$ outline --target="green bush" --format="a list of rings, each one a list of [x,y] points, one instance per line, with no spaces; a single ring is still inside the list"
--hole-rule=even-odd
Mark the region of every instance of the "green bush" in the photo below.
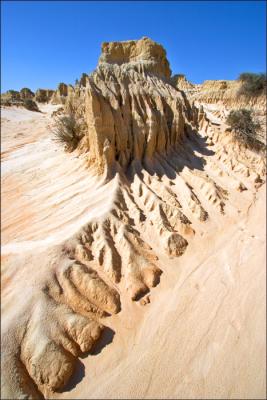
[[[20,91],[20,97],[23,99],[28,99],[26,98],[32,99],[34,96],[34,94],[30,89],[25,87],[26,88],[22,88]]]
[[[40,111],[35,101],[34,101],[30,99],[25,99],[23,102],[24,107],[28,110],[33,111],[40,112]]]
[[[247,109],[240,109],[238,110],[232,110],[229,114],[227,118],[226,123],[230,126],[234,133],[237,139],[252,148],[259,150],[263,149],[265,147],[263,143],[259,141],[256,137],[257,130],[260,128],[260,124],[252,118],[252,111]]]
[[[248,96],[256,96],[263,93],[266,89],[266,74],[260,73],[261,74],[251,73],[241,73],[238,79],[242,84],[238,94],[240,94]]]
[[[70,113],[59,117],[55,117],[55,127],[53,131],[55,141],[65,145],[67,151],[73,151],[77,146],[79,142],[80,138],[80,132],[81,128],[80,124],[75,117],[74,113]]]
[[[20,100],[20,93],[18,91],[12,90],[10,90],[5,93],[9,96],[10,96],[11,101],[16,100]]]

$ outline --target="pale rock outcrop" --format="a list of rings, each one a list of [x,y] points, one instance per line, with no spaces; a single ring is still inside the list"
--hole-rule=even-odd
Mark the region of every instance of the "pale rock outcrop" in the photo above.
[[[89,76],[87,75],[89,74],[83,73],[81,76],[80,80],[78,81],[78,85],[84,87],[86,86],[86,83]]]
[[[228,80],[208,80],[203,82],[204,83],[196,87],[197,91],[192,95],[192,99],[204,103],[215,104],[215,103],[223,105],[227,108],[253,108],[254,110],[266,112],[266,97],[264,92],[261,95],[249,97],[239,93],[240,89],[242,85],[242,82],[237,80],[232,81]]]
[[[88,128],[88,134],[83,140],[88,142],[89,153],[92,163],[96,162],[100,170],[108,165],[110,166],[116,161],[124,168],[128,166],[132,160],[142,160],[151,159],[156,152],[166,152],[184,133],[185,118],[183,112],[184,103],[181,94],[167,84],[163,85],[160,79],[156,77],[145,77],[133,70],[127,71],[116,65],[107,67],[100,65],[89,81],[85,91],[85,115]]]
[[[185,75],[183,74],[177,74],[171,77],[171,82],[174,86],[180,90],[182,90],[187,93],[191,93],[195,91],[195,85],[188,81]]]
[[[88,152],[89,163],[95,166],[99,173],[103,174],[104,170],[117,164],[126,169],[133,160],[148,161],[157,153],[165,153],[179,142],[184,134],[184,127],[187,120],[188,106],[181,92],[175,89],[165,80],[171,76],[164,48],[147,38],[136,41],[103,43],[98,68],[89,76],[84,76],[83,87],[75,87],[74,91],[68,96],[66,107],[83,114],[88,129],[78,147]]]
[[[132,67],[137,69],[138,72],[145,72],[154,74],[168,79],[171,75],[171,72],[164,48],[160,45],[145,36],[141,40],[133,40],[122,42],[106,42],[102,44],[102,52],[99,60],[99,64],[104,63],[121,65],[128,64]]]
[[[54,92],[51,98],[51,104],[64,104],[68,95],[72,95],[71,94],[74,89],[72,85],[68,85],[64,83],[60,83],[58,86],[57,90]]]
[[[206,104],[217,104],[223,106],[227,109],[240,108],[252,108],[256,111],[261,111],[266,113],[266,97],[265,92],[256,96],[248,96],[239,93],[242,86],[242,82],[238,80],[207,80],[200,84],[193,84],[186,79],[184,75],[175,75],[170,79],[176,88],[183,90],[191,101],[195,101]]]
[[[253,111],[254,118],[259,122],[261,127],[257,134],[257,139],[266,144],[266,117],[267,113],[266,102],[266,93],[262,93],[258,95],[250,96],[241,94],[242,81],[236,80],[208,80],[200,84],[195,86],[194,90],[185,91],[191,102],[195,102],[204,106],[207,113],[213,115],[215,120],[217,117],[225,122],[228,115],[231,110],[245,108]]]
[[[46,103],[50,101],[54,92],[54,90],[48,89],[38,89],[35,94],[34,100],[37,102],[44,103]]]

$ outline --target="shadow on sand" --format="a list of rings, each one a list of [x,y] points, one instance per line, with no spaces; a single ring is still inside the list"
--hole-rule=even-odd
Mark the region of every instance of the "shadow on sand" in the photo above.
[[[113,330],[106,326],[99,340],[97,341],[92,350],[86,353],[82,354],[79,359],[77,359],[76,363],[75,370],[72,376],[65,387],[61,390],[57,391],[60,393],[68,392],[72,390],[82,381],[85,376],[85,366],[83,362],[82,363],[82,359],[84,359],[88,356],[95,356],[101,353],[103,349],[111,343],[112,343],[115,333]]]

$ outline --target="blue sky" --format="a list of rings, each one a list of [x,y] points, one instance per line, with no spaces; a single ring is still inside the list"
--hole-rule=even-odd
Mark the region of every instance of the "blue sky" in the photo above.
[[[0,2],[2,7],[1,20],[1,52],[2,59],[1,72],[1,92],[11,89],[18,90],[25,86],[35,90],[39,88],[55,88],[59,82],[73,83],[84,72],[91,72],[96,66],[101,50],[101,42],[135,39],[147,36],[160,43],[165,47],[173,73],[183,73],[195,84],[207,79],[235,79],[240,72],[265,72],[266,68],[266,24],[265,20],[266,6],[265,1],[118,1],[4,1]]]

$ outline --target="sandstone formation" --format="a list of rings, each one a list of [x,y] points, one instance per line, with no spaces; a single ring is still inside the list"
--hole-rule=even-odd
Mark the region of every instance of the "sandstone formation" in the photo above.
[[[188,81],[184,74],[177,74],[171,77],[171,83],[178,89],[186,92],[187,94],[196,90],[195,87],[197,85],[195,85]]]
[[[78,82],[78,86],[82,86],[85,87],[86,85],[87,80],[88,76],[88,74],[84,73],[83,73],[79,81]]]
[[[50,101],[54,92],[54,90],[46,89],[38,89],[35,94],[34,100],[37,102],[44,103],[46,103]]]
[[[54,92],[51,98],[51,104],[64,104],[68,95],[70,95],[73,90],[73,88],[71,85],[67,85],[64,83],[60,83],[58,86],[57,90]]]
[[[128,66],[135,69],[140,73],[151,73],[158,76],[166,78],[170,78],[171,72],[164,48],[147,37],[143,37],[142,39],[136,41],[134,40],[122,42],[111,42],[102,44],[102,52],[99,60],[99,64],[107,63],[119,65],[128,64]]]
[[[253,96],[248,98],[247,96],[239,94],[239,89],[241,88],[242,82],[238,81],[215,80],[215,81],[210,80],[204,81],[202,85],[197,85],[197,92],[191,97],[195,100],[201,101],[203,103],[219,103],[224,105],[228,108],[252,107],[256,110],[265,109],[266,111],[266,97],[264,93],[259,96]]]
[[[156,77],[145,77],[134,70],[124,70],[124,66],[111,65],[107,67],[100,65],[92,76],[88,78],[88,83],[85,89],[78,98],[84,108],[84,117],[87,124],[87,131],[80,146],[86,150],[91,149],[89,153],[90,163],[94,163],[100,172],[117,161],[123,168],[127,167],[132,160],[149,160],[155,152],[166,152],[183,136],[185,120],[182,110],[184,106],[182,95],[167,84],[163,85],[162,81]],[[70,98],[70,102],[75,108],[75,103]],[[163,136],[161,131],[166,132]]]
[[[231,110],[239,109],[243,108],[252,110],[254,117],[260,124],[261,128],[257,134],[257,139],[266,144],[266,93],[262,93],[254,96],[249,96],[239,93],[242,86],[242,82],[238,80],[231,81],[229,80],[209,80],[205,81],[201,84],[185,84],[183,78],[173,80],[176,82],[175,86],[185,92],[190,102],[196,104],[194,105],[200,104],[204,107],[209,116],[213,115],[213,122],[217,118],[225,122],[228,115]]]
[[[3,367],[2,392],[5,398],[48,398],[63,390],[75,370],[77,359],[82,353],[92,351],[112,315],[119,313],[124,305],[133,311],[132,300],[150,306],[149,294],[159,283],[163,273],[168,273],[165,263],[182,258],[199,231],[211,229],[214,233],[228,220],[238,221],[241,206],[249,206],[257,191],[264,183],[266,170],[265,159],[236,141],[221,119],[206,111],[199,100],[194,102],[170,80],[171,73],[164,48],[146,37],[136,41],[104,43],[98,66],[90,76],[83,75],[80,83],[73,88],[62,84],[53,95],[51,102],[60,103],[64,99],[66,113],[71,111],[83,124],[83,131],[75,154],[86,160],[86,175],[95,175],[94,183],[77,179],[69,153],[61,157],[66,162],[48,175],[49,159],[41,174],[32,177],[32,168],[16,172],[21,173],[20,190],[27,185],[30,196],[24,196],[20,206],[29,211],[29,219],[34,212],[34,197],[41,192],[49,181],[52,186],[55,179],[62,181],[62,175],[68,181],[53,201],[54,190],[45,194],[44,201],[49,207],[40,208],[29,224],[16,210],[15,224],[10,223],[8,216],[4,220],[5,243],[4,250],[5,263],[3,275],[5,286],[3,301],[4,316],[2,330]],[[86,199],[84,208],[72,202],[76,189]],[[45,93],[39,90],[37,97],[43,101],[51,97],[52,91]],[[11,182],[5,189],[10,195],[19,185]],[[23,297],[19,309],[10,307],[22,293]],[[20,237],[14,241],[13,234],[20,226]],[[6,212],[15,212],[10,204]],[[62,228],[64,217],[69,223]],[[219,90],[228,90],[220,84]],[[47,212],[53,207],[52,216]],[[51,225],[56,234],[49,231]]]

